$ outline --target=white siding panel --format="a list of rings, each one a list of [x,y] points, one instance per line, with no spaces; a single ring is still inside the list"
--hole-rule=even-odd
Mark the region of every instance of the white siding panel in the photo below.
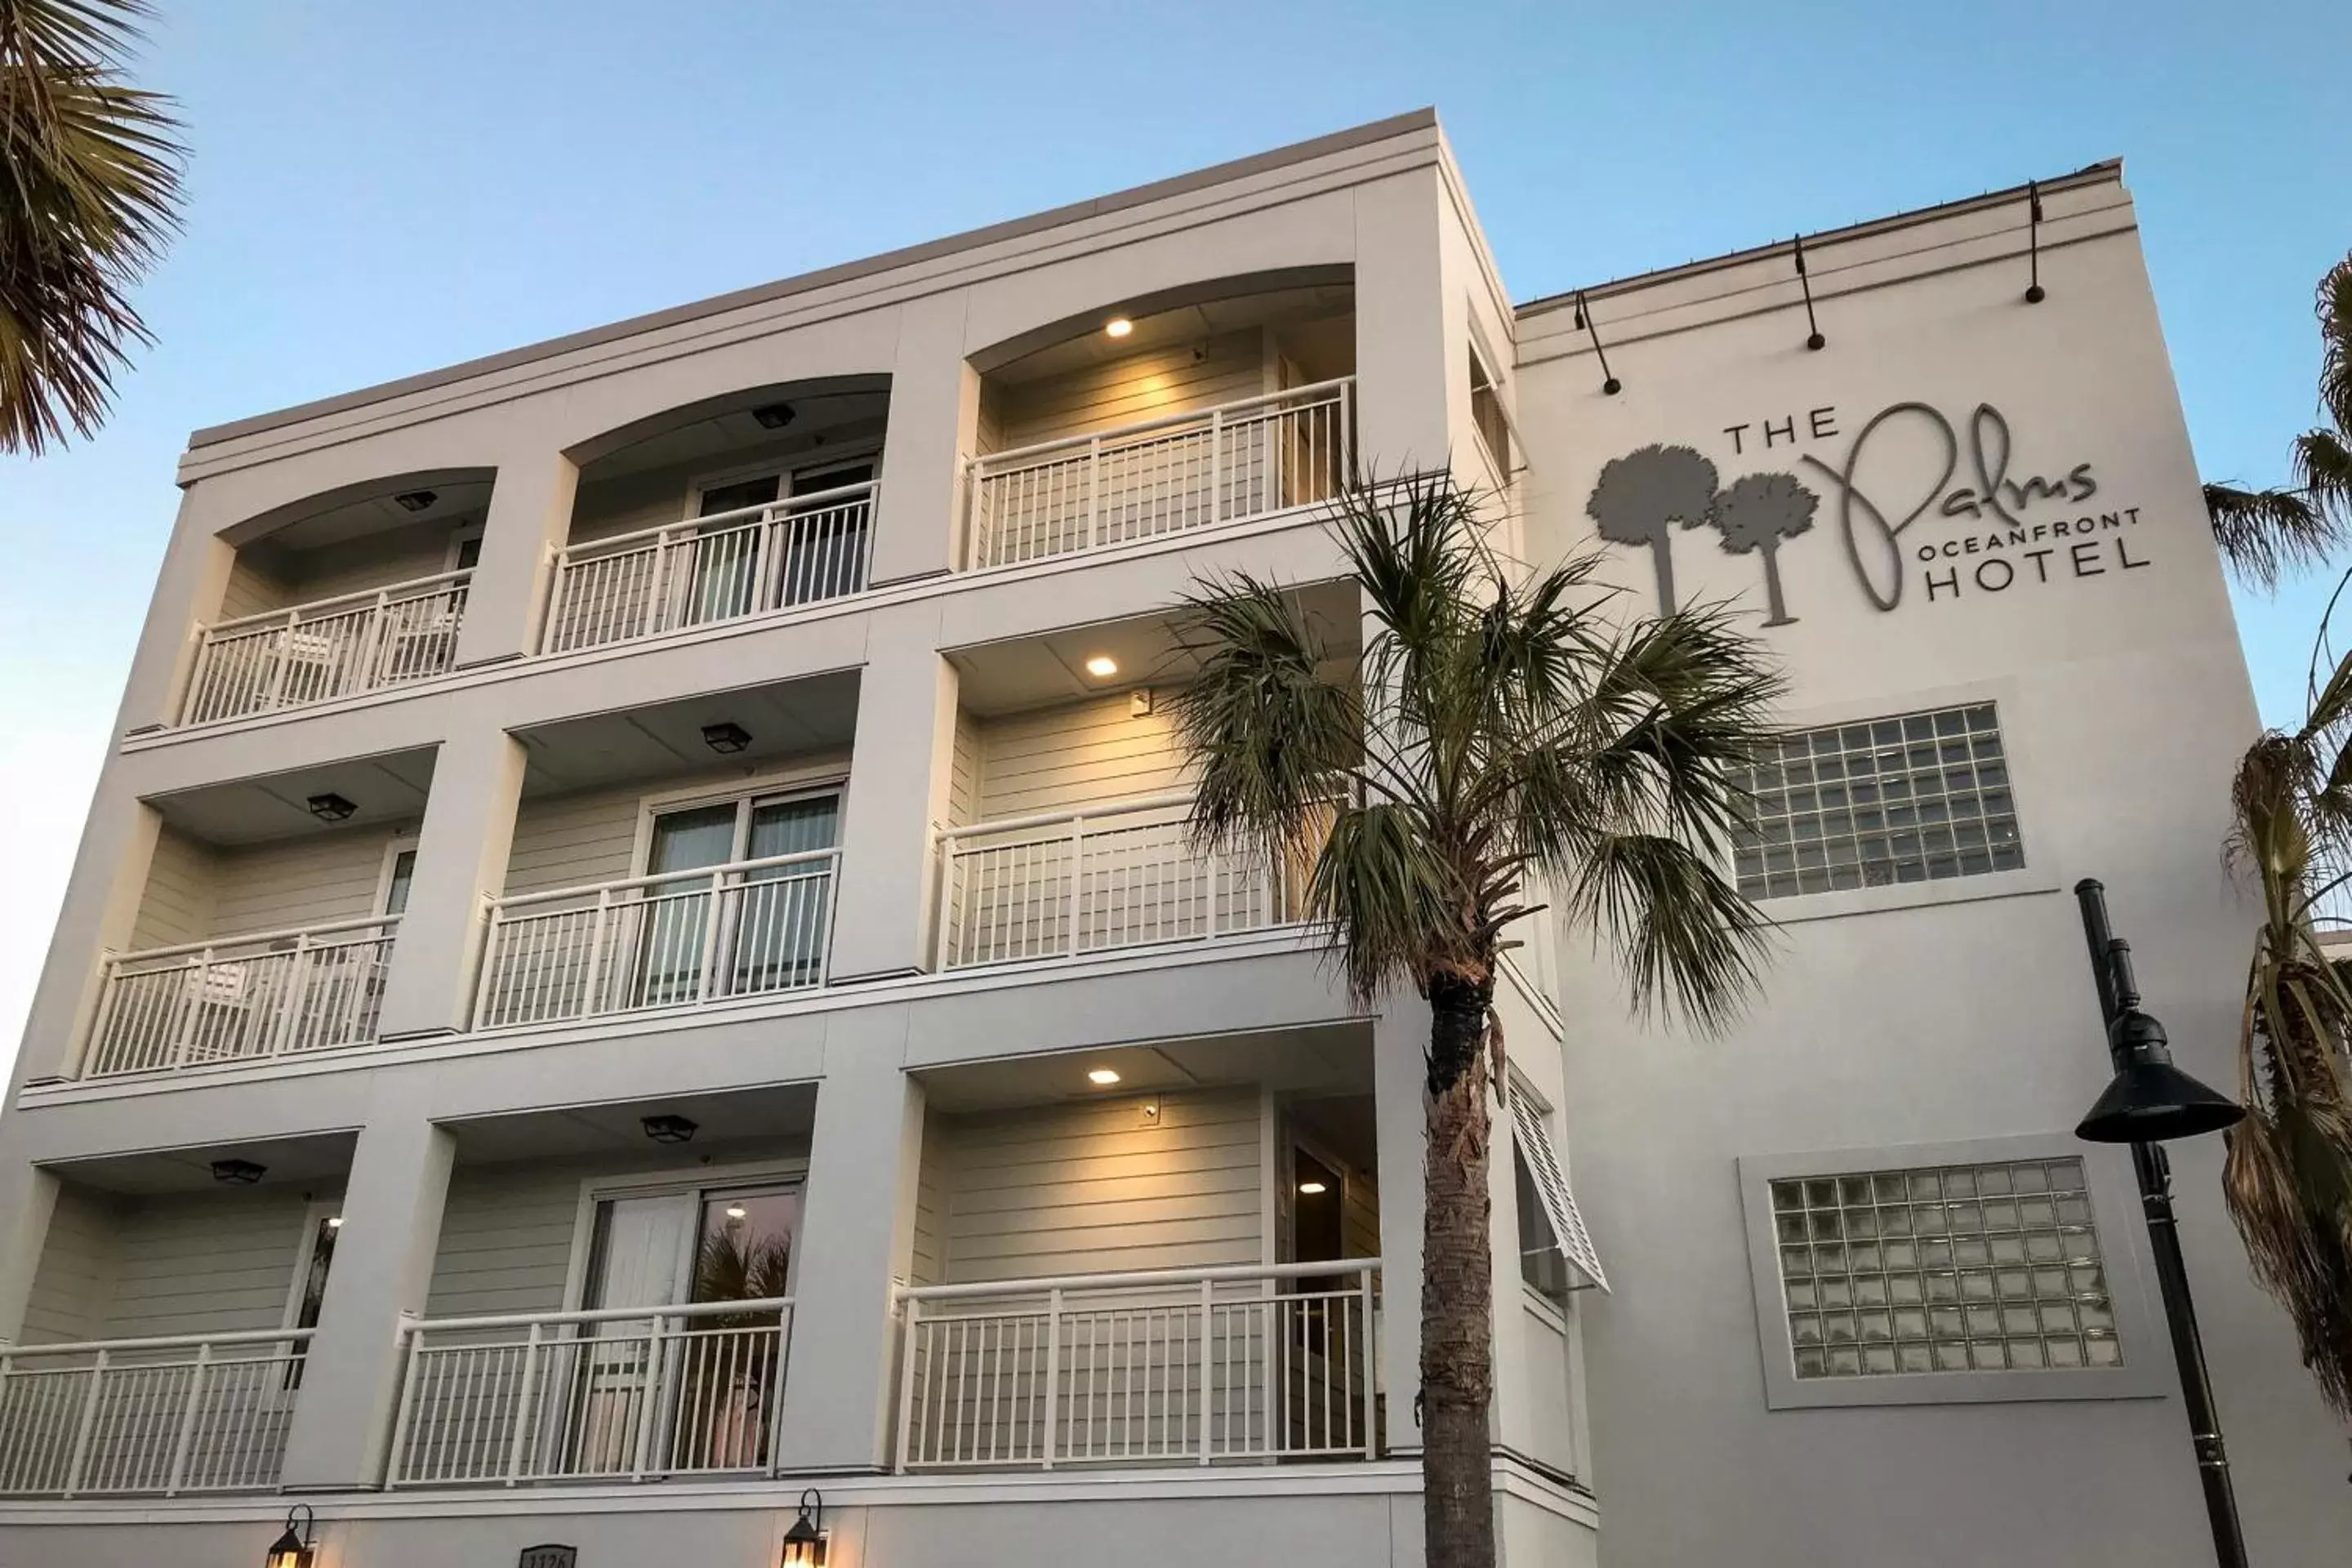
[[[234,561],[217,620],[231,620],[268,611],[289,602],[284,586],[267,572],[244,551]]]
[[[1184,761],[1164,702],[1149,715],[1132,716],[1127,693],[988,721],[982,728],[979,821],[1055,811],[1179,790],[1186,785]]]
[[[278,555],[281,604],[307,603],[354,594],[443,574],[448,569],[451,539],[458,524],[453,521],[436,521],[365,536],[313,551]]]
[[[37,1274],[27,1301],[21,1337],[27,1343],[75,1342],[100,1337],[117,1250],[118,1203],[108,1195],[66,1184],[58,1192]]]
[[[1254,329],[1153,351],[1046,379],[1004,387],[996,403],[1000,447],[982,450],[1013,448],[1181,413],[1255,395],[1269,389],[1264,336]]]
[[[210,936],[295,929],[372,916],[376,910],[384,858],[393,836],[378,829],[318,835],[295,840],[223,850],[218,856]]]
[[[166,826],[159,831],[131,939],[133,950],[169,946],[201,941],[210,930],[216,868],[216,854],[203,842]]]
[[[981,794],[982,740],[979,723],[971,714],[959,708],[953,734],[949,806],[949,826],[964,826],[977,820],[975,815]]]
[[[635,846],[645,786],[631,785],[525,802],[518,814],[505,886],[508,897],[625,879],[635,874]]]
[[[946,1279],[946,1195],[955,1179],[949,1166],[950,1152],[941,1116],[928,1112],[922,1139],[909,1282],[916,1285],[937,1284]]]
[[[116,1231],[114,1275],[105,1321],[106,1338],[234,1332],[277,1328],[283,1325],[308,1204],[300,1193],[289,1190],[232,1197],[202,1193],[142,1200],[127,1208]]]
[[[1127,1099],[950,1119],[945,1131],[954,1177],[948,1190],[946,1278],[954,1282],[1130,1269],[1245,1264],[1260,1260],[1262,1240],[1259,1106],[1255,1089],[1165,1097],[1157,1121],[1146,1117],[1138,1100]]]

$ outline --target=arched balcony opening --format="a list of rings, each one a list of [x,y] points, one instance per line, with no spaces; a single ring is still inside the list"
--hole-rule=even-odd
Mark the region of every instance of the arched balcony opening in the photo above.
[[[215,723],[345,698],[445,675],[452,668],[496,470],[474,468],[394,475],[310,497],[249,519],[221,536],[235,552],[215,614],[198,628],[196,653],[175,714],[179,724]]]
[[[1255,275],[1111,304],[1055,322],[973,357],[980,374],[979,422],[967,485],[966,568],[980,571],[1132,543],[1196,528],[1242,522],[1328,500],[1349,472],[1352,449],[1355,311],[1352,277],[1345,268]]]
[[[580,471],[571,526],[555,564],[541,651],[554,654],[663,637],[862,593],[868,582],[890,378],[875,374],[769,384],[671,409],[601,436],[569,453]]]

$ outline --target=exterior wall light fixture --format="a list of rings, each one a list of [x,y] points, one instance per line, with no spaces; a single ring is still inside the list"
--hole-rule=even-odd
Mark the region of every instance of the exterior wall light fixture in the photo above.
[[[717,753],[727,755],[740,753],[748,748],[753,738],[748,731],[731,721],[702,726],[701,736],[705,743]]]
[[[355,803],[338,794],[329,792],[308,796],[306,805],[310,814],[323,822],[337,823],[349,819],[357,810]]]
[[[226,1184],[245,1186],[257,1184],[266,1173],[266,1167],[258,1163],[240,1159],[230,1158],[212,1162],[210,1167],[211,1173],[215,1181]]]
[[[315,1515],[308,1504],[296,1504],[288,1515],[284,1531],[270,1547],[265,1558],[265,1568],[311,1568],[314,1554],[310,1536],[315,1524]]]
[[[779,1568],[822,1568],[826,1560],[826,1540],[821,1526],[822,1513],[822,1496],[816,1489],[807,1489],[801,1496],[797,1518],[783,1538]]]
[[[642,1118],[641,1126],[646,1136],[656,1142],[672,1144],[683,1144],[691,1141],[698,1131],[698,1124],[690,1119],[674,1114],[661,1114]]]

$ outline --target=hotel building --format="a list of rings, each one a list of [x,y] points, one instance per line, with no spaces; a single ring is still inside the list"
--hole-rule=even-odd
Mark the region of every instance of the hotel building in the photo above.
[[[2185,1067],[2226,1087],[2252,914],[2221,863],[2230,768],[2257,721],[2118,165],[1515,306],[1433,115],[1423,112],[971,233],[194,434],[180,467],[183,498],[0,1125],[0,1561],[253,1568],[295,1514],[320,1565],[778,1563],[807,1500],[834,1568],[1074,1563],[1418,1564],[1417,1300],[1423,1010],[1408,995],[1365,1015],[1335,984],[1286,869],[1194,854],[1166,697],[1188,673],[1172,605],[1204,574],[1275,577],[1345,647],[1360,614],[1321,512],[1351,474],[1447,467],[1494,494],[1496,544],[1528,563],[1601,548],[1625,607],[1733,598],[1790,673],[1789,742],[1753,777],[1762,813],[1732,870],[1780,927],[1764,999],[1719,1038],[1630,1016],[1622,976],[1579,931],[1536,930],[1498,994],[1511,1069],[1495,1134],[1496,1489],[1504,1560],[1528,1564],[2206,1563],[2198,1479],[2126,1158],[2069,1134],[2108,1072],[2070,886],[2101,877]],[[2256,1563],[2334,1563],[2352,1531],[2346,1450],[2221,1213],[2212,1140],[2177,1151],[2184,1240]]]

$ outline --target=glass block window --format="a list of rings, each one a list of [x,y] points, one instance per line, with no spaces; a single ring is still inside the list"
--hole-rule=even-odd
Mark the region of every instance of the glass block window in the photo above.
[[[2115,1367],[2123,1361],[2082,1161],[2059,1158],[1776,1179],[1769,1186],[1795,1373],[1800,1380],[1930,1373]]]
[[[1790,732],[1733,778],[1753,795],[1750,824],[1735,841],[1736,876],[1740,891],[1751,900],[1951,879],[2022,868],[2024,858],[2004,751],[1993,705],[1985,703]]]

